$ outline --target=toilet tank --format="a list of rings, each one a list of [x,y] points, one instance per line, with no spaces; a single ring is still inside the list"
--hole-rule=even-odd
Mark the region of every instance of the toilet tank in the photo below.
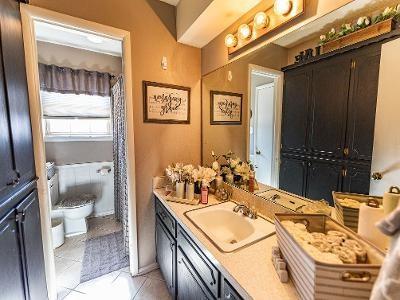
[[[53,177],[48,180],[48,186],[50,198],[52,206],[56,205],[58,203],[59,197],[59,182],[58,173],[55,173]]]

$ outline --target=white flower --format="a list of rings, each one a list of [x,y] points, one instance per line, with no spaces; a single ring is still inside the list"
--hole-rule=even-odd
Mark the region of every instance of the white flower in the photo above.
[[[368,17],[365,19],[365,25],[368,26],[369,26],[371,21],[370,20]]]
[[[399,3],[396,7],[396,12],[399,13],[400,13],[400,5]]]
[[[243,180],[248,180],[249,178],[250,173],[251,169],[248,163],[242,162],[235,167],[234,172],[236,175],[240,175],[241,176]]]
[[[321,35],[320,38],[321,41],[325,41],[326,39],[326,35]]]
[[[214,171],[218,171],[220,167],[218,162],[216,161],[215,160],[212,164],[212,168]]]
[[[215,179],[216,173],[213,169],[199,166],[198,170],[197,170],[193,173],[193,177],[195,182],[201,181],[202,185],[204,185],[209,186],[211,182]]]
[[[345,29],[347,30],[351,30],[351,25],[349,24],[345,24]]]
[[[391,8],[387,7],[386,7],[384,11],[382,13],[383,17],[384,16],[388,15],[391,11]]]
[[[357,21],[357,25],[360,26],[362,26],[364,22],[364,17],[360,17]]]
[[[335,34],[336,32],[335,28],[332,28],[329,33],[331,34]]]
[[[235,168],[240,162],[240,158],[234,158],[236,159],[231,159],[230,162],[230,166],[231,168]]]

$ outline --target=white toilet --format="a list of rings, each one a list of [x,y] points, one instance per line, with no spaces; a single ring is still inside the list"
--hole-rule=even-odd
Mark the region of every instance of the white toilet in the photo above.
[[[58,201],[58,178],[57,174],[49,181],[50,194],[52,206],[51,217],[52,219],[61,218],[63,219],[63,225],[66,238],[67,237],[82,234],[87,232],[87,223],[86,218],[93,212],[96,196],[92,194],[82,194],[70,196]]]

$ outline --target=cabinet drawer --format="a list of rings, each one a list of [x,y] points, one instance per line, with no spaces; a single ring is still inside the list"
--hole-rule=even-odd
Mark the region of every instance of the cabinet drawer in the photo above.
[[[224,279],[223,288],[223,293],[221,297],[222,299],[227,300],[242,300],[242,298],[237,292],[229,283],[226,279]]]
[[[156,209],[156,213],[157,215],[163,223],[168,230],[171,235],[175,238],[176,236],[176,221],[166,209],[157,197],[156,199],[155,207]]]
[[[219,281],[219,272],[206,257],[197,246],[180,226],[178,226],[177,235],[178,248],[185,254],[191,263],[199,274],[204,284],[205,284],[215,297],[218,297]]]

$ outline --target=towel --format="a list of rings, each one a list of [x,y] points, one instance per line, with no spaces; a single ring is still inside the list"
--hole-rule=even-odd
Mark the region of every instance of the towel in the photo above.
[[[377,224],[377,227],[385,234],[393,237],[390,249],[383,263],[379,274],[372,291],[370,300],[396,300],[400,299],[400,208],[398,208]]]

